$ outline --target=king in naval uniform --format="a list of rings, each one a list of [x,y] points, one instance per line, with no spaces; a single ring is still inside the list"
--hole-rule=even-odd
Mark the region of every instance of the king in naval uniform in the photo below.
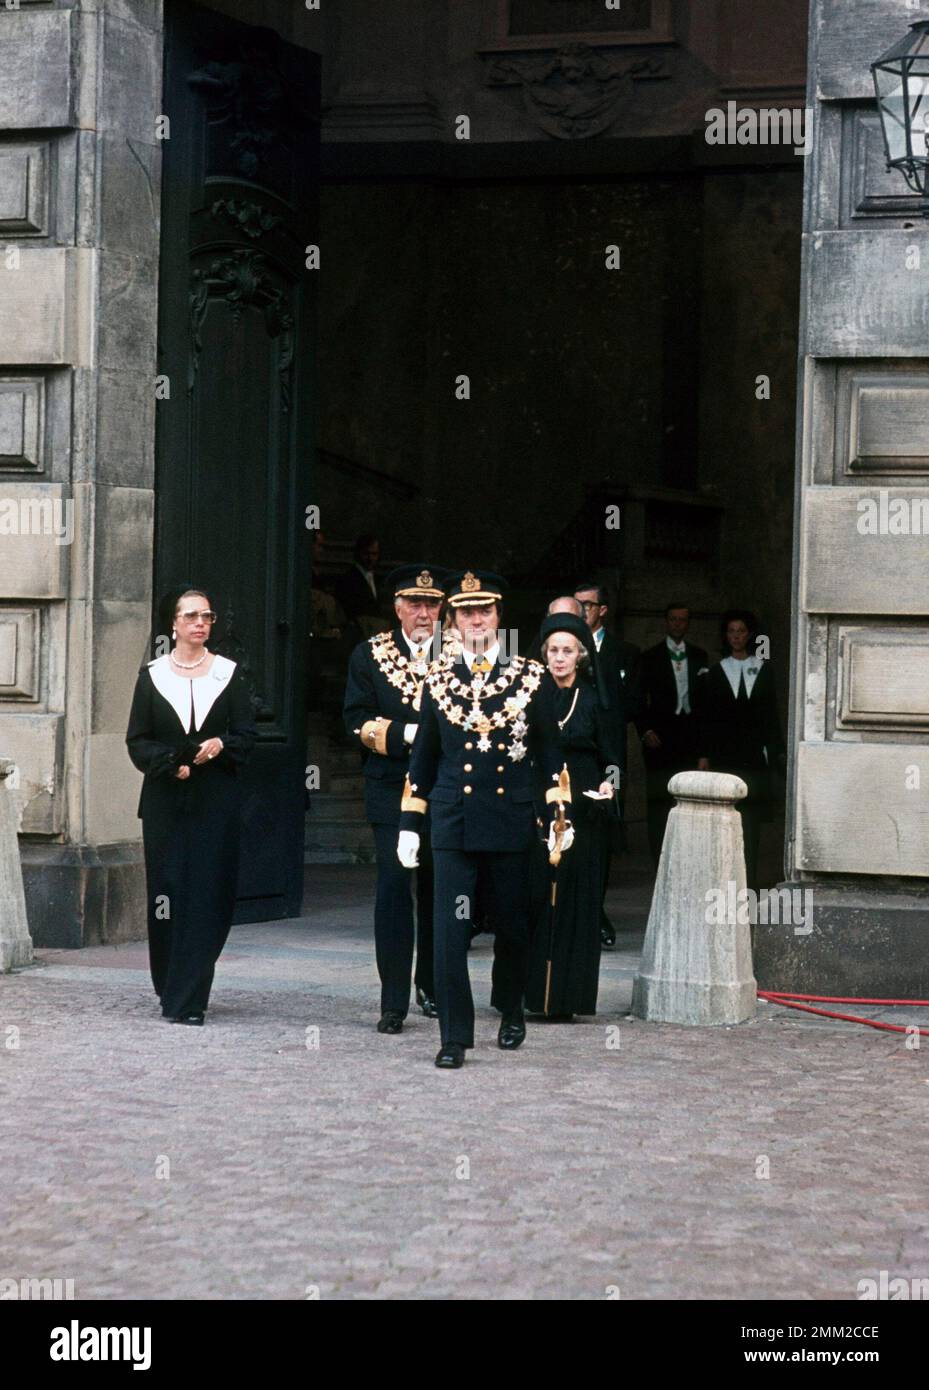
[[[359,643],[351,655],[343,712],[347,731],[360,739],[363,751],[366,813],[375,837],[377,872],[374,931],[376,959],[381,985],[381,1016],[377,1025],[379,1033],[399,1034],[409,1009],[415,937],[416,951],[415,981],[417,1000],[425,1016],[436,1017],[433,978],[433,881],[426,826],[423,851],[416,878],[416,922],[414,926],[411,874],[397,862],[396,847],[401,797],[419,721],[420,691],[430,663],[442,648],[438,622],[444,596],[441,570],[423,564],[400,567],[387,577],[399,623],[392,631],[381,632]]]
[[[423,687],[419,724],[402,801],[397,854],[404,866],[416,865],[425,814],[430,813],[435,889],[435,980],[442,1046],[436,1058],[437,1067],[460,1068],[467,1049],[474,1046],[474,1008],[468,969],[471,917],[480,870],[484,871],[491,913],[497,926],[494,997],[502,1015],[497,1045],[511,1051],[525,1039],[523,999],[529,964],[531,852],[538,831],[533,800],[532,755],[541,749],[535,700],[545,671],[539,663],[502,652],[498,635],[505,582],[495,574],[471,570],[448,577],[448,598],[462,647],[446,654],[431,667]],[[570,786],[554,767],[539,767],[547,787],[546,802],[570,802]]]

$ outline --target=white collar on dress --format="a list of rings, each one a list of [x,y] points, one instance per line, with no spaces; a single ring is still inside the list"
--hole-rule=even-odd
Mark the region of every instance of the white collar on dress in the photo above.
[[[209,673],[203,677],[184,677],[171,668],[169,655],[165,654],[147,664],[153,683],[158,691],[174,708],[186,733],[200,731],[207,714],[217,698],[226,688],[236,665],[233,661],[216,653]],[[191,728],[191,709],[193,705],[194,720]]]
[[[741,661],[730,655],[721,660],[720,665],[726,675],[733,693],[737,698],[740,680],[743,676],[747,695],[751,696],[755,681],[761,670],[762,662],[760,658],[750,656]]]

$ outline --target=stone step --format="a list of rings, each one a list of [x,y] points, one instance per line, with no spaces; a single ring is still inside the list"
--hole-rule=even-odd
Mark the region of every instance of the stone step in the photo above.
[[[303,854],[303,864],[308,865],[374,865],[374,844],[369,848],[363,846],[358,849],[304,849]]]
[[[334,794],[347,794],[352,793],[360,797],[363,793],[364,777],[360,771],[349,772],[345,771],[330,772],[326,790]]]
[[[310,803],[308,811],[308,819],[315,823],[319,820],[344,820],[353,822],[365,819],[365,809],[364,798],[357,786],[344,791],[319,790],[310,793]]]
[[[371,828],[365,820],[316,819],[308,816],[306,820],[304,849],[318,851],[344,851],[353,852],[361,848],[370,848],[373,855],[374,840]]]
[[[342,748],[330,746],[326,754],[329,769],[333,772],[337,771],[354,772],[362,775],[362,761],[358,750],[353,747]]]

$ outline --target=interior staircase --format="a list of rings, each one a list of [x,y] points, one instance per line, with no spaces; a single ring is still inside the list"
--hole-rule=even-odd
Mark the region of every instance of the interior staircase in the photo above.
[[[340,739],[332,716],[312,712],[308,717],[308,738],[307,765],[319,767],[320,787],[309,791],[309,805],[305,820],[305,846],[304,861],[306,865],[372,863],[375,857],[373,834],[365,816],[361,760],[359,750]]]

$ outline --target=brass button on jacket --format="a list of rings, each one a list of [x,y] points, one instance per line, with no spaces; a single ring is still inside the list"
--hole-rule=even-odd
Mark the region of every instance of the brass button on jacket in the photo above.
[[[505,789],[502,787],[498,787],[497,790],[497,794],[504,794]]]
[[[465,785],[463,789],[465,794],[469,794],[473,791],[470,785]]]
[[[471,772],[473,770],[473,766],[470,764],[464,764],[463,770],[467,772]]]

